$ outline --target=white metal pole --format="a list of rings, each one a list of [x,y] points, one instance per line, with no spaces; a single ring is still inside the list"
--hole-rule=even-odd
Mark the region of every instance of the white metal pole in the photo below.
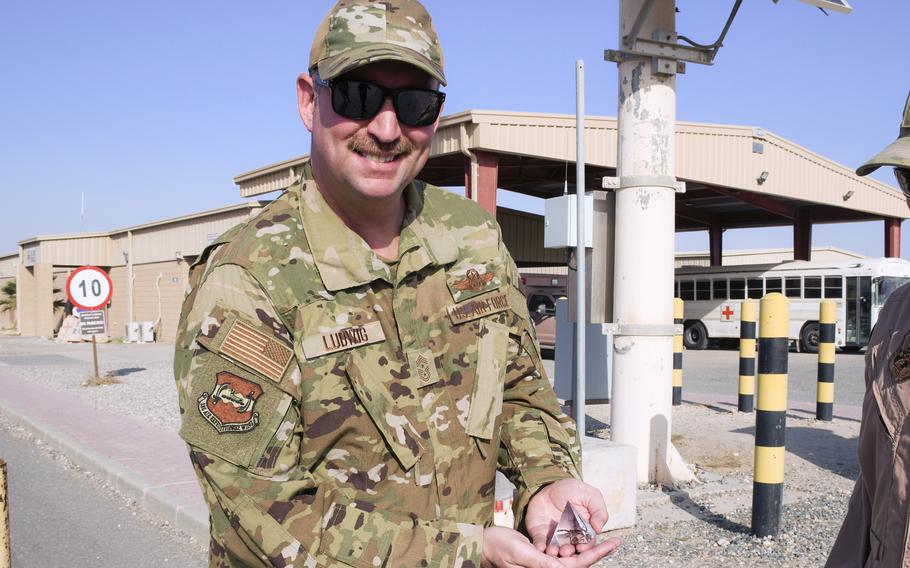
[[[585,164],[584,141],[584,64],[582,60],[576,60],[576,203],[577,207],[576,222],[577,233],[576,252],[576,306],[577,310],[576,323],[576,377],[574,399],[575,419],[580,441],[584,439],[585,431],[585,418],[586,356],[585,343],[586,319],[585,232]]]
[[[635,446],[638,451],[638,480],[668,484],[673,482],[669,467],[671,414],[674,235],[675,192],[668,180],[675,180],[675,77],[653,73],[651,58],[631,56],[619,65],[618,142],[618,175],[621,187],[616,193],[616,228],[614,318],[619,330],[615,338],[611,422],[613,440]],[[654,0],[647,19],[642,22],[638,37],[650,38],[655,30],[675,32],[675,2],[671,0]],[[646,0],[621,0],[619,42],[623,47],[623,37],[629,34]]]

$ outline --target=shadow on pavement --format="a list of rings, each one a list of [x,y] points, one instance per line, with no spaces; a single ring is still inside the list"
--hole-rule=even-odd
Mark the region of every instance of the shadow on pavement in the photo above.
[[[793,426],[788,425],[786,433],[786,450],[819,467],[852,481],[857,478],[859,471],[857,459],[858,437],[845,438],[823,427]],[[735,430],[733,432],[754,435],[754,427]]]
[[[112,377],[120,377],[139,372],[147,370],[146,368],[138,367],[132,367],[130,368],[124,368],[113,370],[107,373],[107,376]]]
[[[725,515],[713,512],[711,509],[692,500],[688,492],[681,490],[675,490],[669,495],[671,503],[694,518],[702,521],[723,530],[733,533],[750,534],[751,528],[743,524],[728,519]]]

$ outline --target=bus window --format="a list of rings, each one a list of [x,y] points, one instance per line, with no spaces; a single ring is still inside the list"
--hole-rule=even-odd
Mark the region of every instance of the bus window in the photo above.
[[[782,291],[782,279],[779,277],[770,278],[766,278],[765,285],[766,283],[766,293],[770,293],[774,292],[781,293]]]
[[[817,276],[805,276],[804,297],[810,299],[817,299],[822,297],[822,278]]]
[[[679,297],[684,301],[690,301],[695,299],[694,288],[694,281],[680,281],[680,292]]]
[[[729,282],[730,290],[729,299],[745,299],[745,280],[740,278],[738,279],[731,279]]]
[[[753,299],[760,299],[763,294],[763,283],[761,278],[751,278],[747,280],[748,294],[748,298]]]
[[[695,297],[696,300],[711,300],[711,294],[710,281],[706,280],[696,280]]]
[[[802,296],[801,287],[801,277],[787,277],[785,280],[785,293],[786,297],[791,298],[799,298]]]
[[[843,296],[842,276],[832,276],[824,276],[824,298],[842,298]]]
[[[727,283],[726,279],[716,279],[712,281],[712,291],[714,299],[728,299]]]

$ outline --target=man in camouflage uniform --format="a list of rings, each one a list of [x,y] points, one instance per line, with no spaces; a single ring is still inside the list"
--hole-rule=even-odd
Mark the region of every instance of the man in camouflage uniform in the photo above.
[[[826,568],[891,568],[910,566],[910,418],[910,284],[904,284],[888,297],[874,327],[866,351],[865,381],[866,385],[858,447],[860,472],[851,497],[847,513],[826,564]],[[898,138],[857,169],[857,175],[866,175],[882,166],[894,168],[895,177],[906,198],[910,203],[910,93],[905,105]]]
[[[618,541],[547,547],[546,536],[569,500],[600,531],[608,516],[599,492],[580,481],[577,435],[545,378],[515,266],[503,244],[494,219],[472,201],[413,180],[427,160],[442,101],[436,88],[445,82],[442,53],[429,16],[417,1],[340,0],[321,23],[312,48],[309,72],[298,77],[299,113],[313,137],[310,161],[300,179],[255,218],[218,238],[195,263],[179,329],[175,367],[182,412],[182,431],[211,512],[211,566],[588,566],[612,551]],[[502,470],[518,488],[514,502],[518,525],[532,540],[511,529],[492,527],[496,469]]]

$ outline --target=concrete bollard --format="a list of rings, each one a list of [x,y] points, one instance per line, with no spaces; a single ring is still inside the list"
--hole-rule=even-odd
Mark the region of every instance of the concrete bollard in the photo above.
[[[739,362],[738,411],[752,413],[754,409],[756,338],[756,318],[755,301],[745,300],[741,302],[740,334],[739,349],[740,353]]]
[[[683,353],[683,338],[682,334],[675,334],[673,340],[673,363],[672,386],[672,406],[680,406],[682,401]],[[682,299],[678,298],[674,298],[674,325],[683,325],[684,304]]]
[[[758,348],[758,377],[752,515],[752,534],[758,537],[775,536],[779,533],[782,506],[784,471],[786,415],[787,409],[789,300],[780,293],[769,293],[761,300]]]
[[[7,468],[5,460],[0,459],[0,568],[9,568],[11,563],[10,554],[9,509],[8,502]]]
[[[835,365],[836,316],[837,308],[834,300],[823,300],[820,304],[819,327],[818,362],[817,396],[816,419],[826,421],[831,421],[833,416]]]

